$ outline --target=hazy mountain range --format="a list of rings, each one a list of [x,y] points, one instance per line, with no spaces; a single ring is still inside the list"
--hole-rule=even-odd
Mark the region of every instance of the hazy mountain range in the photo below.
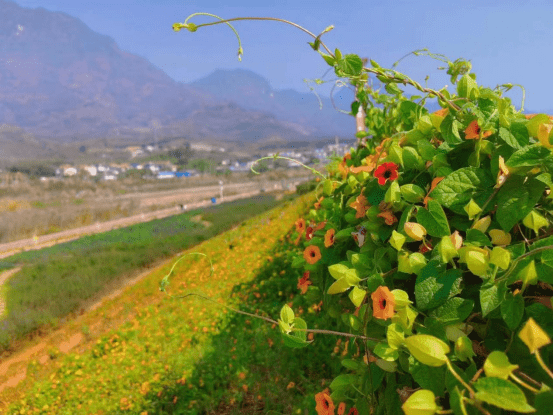
[[[267,80],[250,71],[242,70],[227,71],[217,70],[210,75],[192,84],[178,83],[144,58],[120,50],[112,38],[96,33],[79,20],[64,13],[48,11],[42,8],[30,9],[21,7],[10,1],[0,0],[0,124],[10,125],[0,129],[0,159],[6,150],[6,133],[11,132],[10,146],[15,146],[16,135],[29,144],[46,141],[67,142],[95,138],[106,138],[112,141],[146,140],[152,137],[181,136],[196,140],[204,138],[234,141],[251,142],[276,137],[287,139],[307,139],[324,136],[352,137],[355,131],[353,117],[335,111],[328,97],[323,99],[322,111],[314,93],[301,93],[291,90],[274,91]],[[25,134],[15,134],[14,126],[22,128]],[[337,104],[347,110],[351,96],[349,102]]]

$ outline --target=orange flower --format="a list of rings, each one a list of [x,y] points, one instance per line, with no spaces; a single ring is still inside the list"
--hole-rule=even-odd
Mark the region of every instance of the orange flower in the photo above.
[[[312,283],[309,279],[310,275],[309,271],[305,271],[307,272],[304,272],[303,277],[299,279],[297,286],[297,288],[301,290],[301,294],[305,294],[307,290],[309,285],[312,285]]]
[[[386,224],[388,225],[392,225],[399,220],[397,218],[391,211],[387,210],[385,210],[380,213],[376,216],[384,218]]]
[[[360,218],[364,217],[366,212],[370,207],[366,198],[363,194],[360,194],[356,199],[350,206],[351,207],[355,209],[356,209],[356,218]]]
[[[313,225],[313,230],[316,231],[323,229],[326,225],[326,221],[322,221],[324,222],[320,222],[318,225],[314,226]]]
[[[394,313],[395,299],[393,295],[386,286],[379,286],[376,291],[371,294],[371,297],[373,301],[373,316],[376,318],[386,320],[393,317]]]
[[[312,227],[310,226],[306,228],[306,234],[305,232],[306,238],[306,240],[310,241],[313,237],[314,231]]]
[[[324,197],[320,197],[318,201],[316,202],[315,202],[314,206],[316,210],[320,209],[321,205],[321,203],[324,199]]]
[[[465,132],[465,139],[478,139],[481,131],[480,127],[478,124],[477,120],[473,120],[466,129]],[[482,137],[487,137],[491,135],[493,133],[490,131],[485,131],[487,132],[483,132]]]
[[[445,117],[448,113],[449,109],[447,108],[443,108],[441,109],[436,111],[432,114],[442,117]]]
[[[443,177],[437,177],[432,180],[431,187],[428,193],[425,197],[423,201],[425,207],[427,207],[427,204],[429,200],[431,200],[433,199],[429,197],[429,195],[439,183],[440,182],[445,178]]]
[[[334,411],[335,407],[332,400],[328,394],[323,391],[315,395],[316,405],[316,410],[318,415],[334,415]]]
[[[310,245],[304,250],[303,255],[306,261],[310,264],[315,264],[320,258],[321,260],[321,255],[319,247],[314,245]]]
[[[346,406],[345,402],[341,402],[338,407],[337,414],[338,415],[344,415]]]
[[[301,234],[305,230],[306,224],[304,219],[302,217],[295,222],[296,230],[298,232]]]
[[[325,235],[324,242],[325,247],[328,248],[334,244],[334,240],[335,230],[333,229],[329,229],[326,233]]]

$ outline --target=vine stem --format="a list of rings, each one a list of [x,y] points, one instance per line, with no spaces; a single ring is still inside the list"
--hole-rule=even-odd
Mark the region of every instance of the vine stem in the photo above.
[[[271,324],[278,325],[278,321],[274,320],[270,318],[261,316],[251,313],[236,309],[232,307],[218,302],[208,297],[201,294],[195,293],[190,293],[180,296],[173,296],[168,294],[171,298],[182,299],[192,296],[197,296],[201,298],[212,302],[218,305],[228,309],[239,314],[245,315],[254,318],[259,319]],[[310,333],[314,333],[334,335],[338,336],[354,338],[358,338],[364,340],[369,340],[378,342],[379,339],[362,336],[349,333],[341,332],[329,330],[317,329],[304,329],[292,328],[292,331],[304,331]]]
[[[527,257],[538,253],[544,251],[553,249],[553,245],[547,245],[549,246],[540,247],[533,250],[520,256],[515,260],[513,262],[511,266],[507,272],[500,278],[496,280],[496,282],[500,282],[508,278],[512,273],[516,267],[519,261]]]
[[[253,166],[258,162],[267,159],[283,159],[295,162],[309,170],[314,174],[318,175],[324,179],[325,179],[326,181],[327,177],[315,169],[309,167],[297,160],[292,158],[281,156],[266,156],[268,157],[263,157],[256,160],[254,162],[251,167],[251,171],[255,174],[260,174],[260,173],[254,170]]]
[[[448,368],[453,375],[469,392],[471,396],[472,397],[475,393],[471,386],[467,384],[457,372],[456,372],[448,358],[446,356],[446,364]]]
[[[283,23],[288,24],[299,29],[309,35],[315,39],[319,37],[308,30],[297,24],[290,21],[278,18],[270,17],[238,17],[236,18],[226,19],[216,22],[206,23],[197,25],[197,28],[205,26],[208,26],[235,21],[245,20],[258,21],[277,21]],[[322,41],[320,41],[320,45],[323,46],[330,56],[335,57],[334,55]],[[190,15],[185,21],[186,22],[189,18],[194,15]]]
[[[512,373],[511,372],[510,376],[514,381],[518,383],[522,386],[535,393],[539,393],[539,390],[538,390],[531,386],[526,383]]]
[[[535,353],[536,358],[541,367],[544,369],[549,376],[553,379],[553,372],[547,366],[543,360],[539,352],[539,350],[536,350]]]

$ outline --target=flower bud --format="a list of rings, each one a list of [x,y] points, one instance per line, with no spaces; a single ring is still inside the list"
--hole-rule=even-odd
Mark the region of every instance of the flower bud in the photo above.
[[[458,255],[458,253],[454,246],[452,242],[451,237],[447,236],[443,236],[440,243],[438,246],[438,252],[440,253],[441,257],[443,263],[448,263],[452,259]]]
[[[511,257],[510,252],[505,249],[501,247],[494,247],[490,256],[490,263],[495,265],[504,270],[508,269]]]
[[[407,235],[411,238],[417,241],[421,241],[427,233],[425,228],[421,225],[417,223],[413,222],[406,222],[404,225],[404,230]]]
[[[477,215],[482,212],[482,210],[478,204],[472,199],[471,199],[469,203],[463,207],[465,211],[468,215],[470,220],[471,220]]]
[[[389,241],[392,246],[393,247],[397,250],[400,251],[403,245],[407,238],[403,235],[394,230],[392,233],[392,236],[391,236]]]
[[[409,255],[407,252],[403,251],[398,253],[398,271],[401,272],[409,274],[413,273],[413,271],[411,267],[409,259]]]
[[[451,236],[450,234],[450,238],[455,249],[458,250],[462,247],[463,242],[463,238],[460,235],[458,231],[455,231]]]
[[[472,250],[466,253],[466,260],[467,266],[472,273],[481,277],[485,276],[488,269],[488,261],[483,253],[475,250]]]
[[[545,218],[536,211],[532,210],[523,220],[523,224],[527,227],[533,230],[537,234],[540,228],[544,227],[548,225],[548,222],[546,218]]]
[[[418,390],[411,395],[405,402],[401,407],[405,414],[406,415],[432,415],[436,413],[439,409],[435,401],[435,396],[433,392],[429,390]]]
[[[533,318],[529,318],[529,319],[521,330],[518,335],[521,340],[527,345],[530,350],[530,353],[533,354],[540,348],[551,343],[551,340],[545,331],[535,322]]]
[[[480,219],[470,228],[475,229],[480,231],[483,233],[485,233],[489,227],[491,223],[491,219],[490,215]]]
[[[538,281],[538,277],[535,265],[535,260],[532,260],[526,267],[521,270],[517,276],[518,279],[521,280],[523,284],[522,287],[523,292],[528,284],[536,285]]]
[[[493,229],[489,231],[489,233],[492,244],[497,245],[510,245],[511,241],[511,234],[499,229]]]
[[[466,361],[472,358],[475,354],[472,347],[472,342],[467,336],[463,336],[458,338],[455,342],[455,346],[454,351],[456,357],[462,361]]]

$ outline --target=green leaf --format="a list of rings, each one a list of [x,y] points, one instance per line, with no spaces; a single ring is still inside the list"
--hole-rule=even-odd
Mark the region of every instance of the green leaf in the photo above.
[[[525,124],[528,131],[531,136],[537,138],[538,134],[539,125],[542,124],[547,124],[552,120],[550,120],[548,115],[544,114],[537,114],[528,121]]]
[[[292,309],[287,305],[285,304],[282,308],[280,312],[280,317],[283,322],[287,324],[292,324],[294,320],[294,313]]]
[[[393,349],[398,349],[403,343],[405,336],[405,331],[400,325],[396,323],[391,323],[387,328],[386,337],[389,347]],[[397,359],[392,359],[395,360]]]
[[[341,362],[342,366],[350,370],[357,370],[361,368],[362,366],[362,364],[358,361],[351,359],[343,359]]]
[[[527,145],[528,145],[529,141],[528,131],[524,125],[520,123],[511,123],[511,129],[509,130],[503,127],[500,127],[499,132],[499,137],[509,146],[518,150]]]
[[[474,385],[477,391],[475,394],[476,399],[477,399],[505,410],[509,410],[524,413],[534,412],[536,410],[529,405],[523,392],[516,386],[512,383],[503,379],[491,377],[480,377]]]
[[[551,154],[551,151],[540,144],[535,144],[533,145],[529,145],[524,147],[512,154],[510,158],[506,162],[507,167],[513,167],[511,168],[522,167],[529,167],[538,166],[542,164],[545,158]]]
[[[300,348],[308,346],[312,342],[306,340],[307,336],[307,332],[303,330],[307,330],[307,324],[302,318],[296,317],[293,322],[293,326],[297,329],[301,329],[302,331],[292,331],[292,333],[290,334],[283,333],[284,340],[284,344],[288,347],[295,348]]]
[[[414,359],[410,359],[409,370],[413,378],[422,388],[431,390],[435,395],[440,396],[443,394],[445,386],[445,367],[432,367],[425,365]]]
[[[350,299],[355,306],[355,307],[359,307],[362,303],[366,295],[366,291],[356,286],[355,285],[353,289],[352,290],[348,295]]]
[[[356,384],[358,380],[358,376],[357,375],[349,374],[343,374],[338,376],[334,379],[330,385],[330,387],[333,391],[339,389],[345,388],[349,386],[350,385],[354,385]]]
[[[344,292],[348,289],[353,285],[348,279],[347,277],[342,277],[333,283],[329,288],[327,292],[327,294],[331,295],[340,293]]]
[[[478,87],[476,81],[472,78],[471,78],[469,74],[464,74],[458,82],[457,87],[458,95],[463,98],[467,98],[472,99],[477,97],[478,93]]]
[[[438,409],[437,405],[435,401],[436,398],[433,392],[429,390],[418,390],[409,397],[402,406],[405,415],[431,415],[435,414]]]
[[[459,269],[452,269],[445,271],[445,265],[440,263],[436,260],[431,260],[425,267],[417,277],[415,285],[415,297],[417,306],[421,311],[439,306],[445,302],[450,297],[454,296],[460,292],[460,286],[462,279],[462,271]]]
[[[474,306],[474,301],[458,297],[453,297],[448,300],[441,306],[429,313],[430,316],[435,318],[445,325],[463,321],[470,315]]]
[[[333,187],[332,181],[330,180],[325,180],[323,183],[323,192],[325,196],[329,196],[332,195]]]
[[[507,380],[512,372],[520,366],[516,365],[511,365],[507,356],[504,352],[500,351],[492,351],[487,357],[483,367],[485,373],[487,377],[494,377],[503,379]]]
[[[502,317],[509,329],[514,331],[519,325],[522,319],[524,312],[524,300],[522,295],[514,295],[510,292],[506,294],[505,300],[501,304],[500,309]]]
[[[399,353],[397,349],[390,347],[387,343],[381,342],[379,342],[374,348],[374,354],[386,361],[392,362],[398,359],[399,355]]]
[[[492,246],[492,244],[489,238],[482,232],[476,229],[469,229],[466,233],[466,237],[465,242],[469,243],[476,246]]]
[[[485,282],[480,289],[480,300],[482,312],[483,317],[484,317],[499,306],[504,299],[506,290],[506,287],[504,282],[497,284],[493,282]]]
[[[436,367],[444,365],[447,360],[446,354],[450,352],[450,347],[443,341],[433,336],[422,334],[411,336],[405,339],[404,344],[412,355],[420,362],[429,366]]]
[[[429,235],[437,237],[449,236],[451,234],[448,221],[442,206],[436,200],[430,200],[428,203],[428,210],[422,207],[418,209],[416,217],[418,223],[424,227]]]
[[[351,283],[351,285],[359,283],[359,275],[357,269],[350,268],[345,265],[341,264],[335,264],[328,267],[329,272],[334,279],[348,278]]]
[[[363,68],[363,64],[362,60],[358,55],[354,54],[348,54],[343,57],[343,59],[338,62],[336,66],[336,71],[338,76],[346,77],[357,76],[361,74]],[[337,73],[341,71],[341,74]]]
[[[400,187],[401,195],[403,199],[410,203],[417,203],[424,199],[426,194],[424,190],[420,187],[414,184],[406,184]]]
[[[490,190],[495,185],[495,181],[488,171],[474,167],[465,167],[455,171],[441,181],[431,193],[430,195],[437,202],[446,207],[458,206],[460,211],[463,212],[463,207],[472,199],[478,202],[478,196]]]
[[[501,188],[497,196],[497,212],[495,216],[502,229],[506,232],[510,231],[514,225],[524,218],[531,212],[535,205],[542,195],[545,188],[545,184],[533,178],[528,178],[528,180],[521,176],[511,176]]]
[[[536,395],[534,403],[534,407],[537,409],[535,415],[551,415],[551,408],[553,408],[553,390],[546,390]]]
[[[444,140],[447,144],[454,145],[462,143],[464,141],[460,138],[459,129],[463,125],[458,121],[449,113],[443,120],[440,125],[440,131]]]

